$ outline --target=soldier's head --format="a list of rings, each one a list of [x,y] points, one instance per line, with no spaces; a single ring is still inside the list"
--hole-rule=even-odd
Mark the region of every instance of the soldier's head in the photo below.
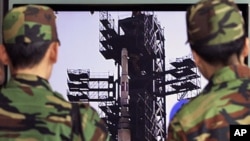
[[[240,63],[244,62],[244,58],[248,55],[248,39],[246,35],[245,23],[239,9],[233,0],[201,0],[196,4],[192,6],[187,10],[186,17],[187,30],[188,42],[189,43],[195,58],[198,56],[209,64],[212,65],[229,65],[236,62]],[[235,59],[231,59],[233,55]]]
[[[49,55],[51,54],[47,54],[48,50],[56,51],[57,53],[57,49],[59,41],[58,39],[55,20],[56,17],[53,10],[47,6],[35,5],[27,5],[11,9],[5,16],[3,20],[3,45],[0,50],[2,55],[5,53],[6,57],[2,57],[2,61],[10,64],[13,69],[20,69],[31,68],[39,64],[46,54]]]

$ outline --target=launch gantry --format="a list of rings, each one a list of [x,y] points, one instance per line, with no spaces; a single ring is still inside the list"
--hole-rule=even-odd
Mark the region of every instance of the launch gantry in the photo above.
[[[189,92],[194,91],[200,88],[200,83],[196,79],[201,78],[197,73],[197,69],[194,64],[193,60],[189,57],[180,58],[175,61],[171,62],[172,68],[165,71],[165,41],[164,32],[154,12],[133,11],[131,15],[125,18],[119,19],[116,26],[115,21],[109,12],[100,11],[100,32],[99,36],[100,46],[99,50],[105,59],[113,59],[117,68],[117,77],[116,81],[112,75],[105,78],[92,78],[89,71],[77,70],[68,70],[68,81],[69,91],[68,96],[69,100],[80,100],[84,102],[99,102],[99,107],[102,111],[101,115],[103,119],[107,124],[113,140],[118,141],[165,141],[166,137],[166,103],[165,96],[173,94],[178,94],[178,99],[190,98]]]
[[[119,71],[118,80],[122,79],[120,73],[122,72],[121,63],[122,62],[121,55],[121,51],[125,48],[128,53],[128,74],[129,78],[128,83],[128,91],[129,97],[127,105],[128,113],[127,118],[129,118],[129,127],[127,127],[130,131],[131,141],[153,141],[155,140],[164,141],[166,136],[166,131],[165,94],[164,96],[165,88],[164,84],[165,80],[165,74],[163,73],[165,68],[165,61],[164,38],[163,29],[158,22],[156,17],[153,13],[138,11],[134,11],[131,17],[118,20],[118,28],[117,33],[114,25],[114,21],[109,13],[104,11],[105,12],[100,12],[100,51],[106,59],[114,59],[118,66],[118,73]],[[118,81],[118,85],[123,87],[117,91],[119,96],[114,105],[107,105],[106,111],[107,115],[104,119],[108,121],[109,128],[111,131],[119,129],[119,119],[122,111],[117,111],[121,105],[120,99],[122,90],[126,85],[123,86],[123,81]],[[119,140],[119,134],[116,130],[112,135],[114,139]],[[114,112],[109,112],[108,109],[113,109],[117,116],[108,116]],[[116,120],[111,120],[110,118],[114,119]]]

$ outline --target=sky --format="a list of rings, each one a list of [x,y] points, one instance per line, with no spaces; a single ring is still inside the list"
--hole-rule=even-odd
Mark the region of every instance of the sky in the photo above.
[[[90,14],[90,12],[60,12],[60,10],[57,14],[57,26],[59,37],[61,44],[59,49],[59,53],[58,60],[53,69],[52,75],[49,81],[55,91],[57,91],[63,95],[66,100],[67,98],[66,94],[67,90],[67,69],[86,69],[90,70],[90,75],[95,75],[107,73],[116,75],[116,68],[113,60],[105,60],[99,51],[99,13]],[[187,39],[186,35],[185,16],[185,12],[154,12],[160,24],[164,29],[165,41],[166,69],[170,66],[168,61],[173,61],[177,58],[185,56],[191,55],[191,53],[188,44],[185,43]],[[167,119],[173,105],[177,102],[177,95],[166,96],[166,105]],[[128,16],[131,16],[131,12],[112,12],[112,17],[115,19],[117,27],[117,20],[124,18]],[[202,77],[202,88],[206,84],[206,80]],[[94,105],[92,106],[96,107],[96,103],[91,105]]]

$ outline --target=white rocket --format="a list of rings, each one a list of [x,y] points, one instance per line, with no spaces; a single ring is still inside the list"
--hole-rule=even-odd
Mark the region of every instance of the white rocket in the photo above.
[[[121,105],[120,118],[118,124],[118,141],[131,141],[130,124],[129,107],[129,91],[128,69],[128,52],[126,48],[124,48],[122,49],[121,58],[121,64],[122,68],[121,73],[122,71],[121,82],[121,87],[120,104]]]

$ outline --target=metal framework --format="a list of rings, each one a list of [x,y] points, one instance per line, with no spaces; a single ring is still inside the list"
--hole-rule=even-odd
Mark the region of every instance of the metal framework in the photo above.
[[[171,66],[165,73],[166,73],[167,80],[164,84],[168,87],[167,88],[166,94],[169,95],[173,94],[177,94],[177,98],[178,100],[185,99],[189,99],[195,97],[200,93],[201,83],[201,76],[199,72],[198,73],[198,68],[196,67],[191,55],[187,56],[185,56],[180,58],[176,58],[176,60],[170,62]]]
[[[190,57],[186,57],[180,58],[175,61],[171,62],[172,68],[165,72],[165,55],[164,32],[156,16],[153,12],[132,11],[132,16],[117,20],[118,26],[115,26],[115,21],[107,11],[100,12],[100,32],[99,36],[100,46],[99,50],[105,59],[113,59],[117,67],[117,80],[114,80],[114,76],[110,76],[103,78],[94,78],[90,76],[90,71],[82,70],[68,70],[68,81],[69,91],[68,96],[71,101],[98,102],[101,110],[101,116],[107,124],[113,140],[123,141],[127,136],[132,141],[165,141],[166,133],[166,110],[165,95],[178,94],[178,99],[189,98],[195,96],[192,91],[196,91],[196,95],[201,83],[196,79],[200,78],[194,63]],[[124,48],[127,54],[124,56]],[[125,72],[126,76],[121,72]],[[126,101],[122,101],[124,97]],[[125,57],[126,62],[122,57]],[[126,67],[123,67],[125,62]]]
[[[129,94],[130,98],[128,106],[129,106],[129,111],[131,136],[131,141],[138,141],[136,140],[144,141],[165,140],[166,130],[164,127],[166,127],[165,98],[164,94],[165,90],[164,84],[165,80],[164,70],[165,66],[164,36],[163,31],[153,12],[148,13],[139,11],[133,11],[133,16],[118,20],[118,31],[115,30],[114,21],[109,13],[104,11],[105,12],[100,12],[100,51],[106,59],[114,59],[118,66],[118,72],[120,72],[121,58],[120,56],[122,48],[127,48],[129,60],[128,61],[129,87]],[[117,135],[117,131],[118,127],[116,125],[119,118],[119,102],[119,96],[114,103],[109,103],[105,106],[101,106],[104,110],[106,114],[105,118],[109,126],[112,135],[115,140],[118,140]],[[119,75],[117,79],[121,79]],[[119,95],[119,89],[117,94]],[[119,81],[118,84],[120,87]]]
[[[70,101],[75,102],[73,101],[90,102],[94,102],[111,101],[115,99],[116,95],[116,89],[114,80],[114,76],[110,75],[105,75],[107,76],[100,78],[99,76],[98,78],[94,77],[90,77],[90,72],[89,70],[79,69],[69,69],[67,70],[68,78],[68,89],[67,96],[69,100]]]

